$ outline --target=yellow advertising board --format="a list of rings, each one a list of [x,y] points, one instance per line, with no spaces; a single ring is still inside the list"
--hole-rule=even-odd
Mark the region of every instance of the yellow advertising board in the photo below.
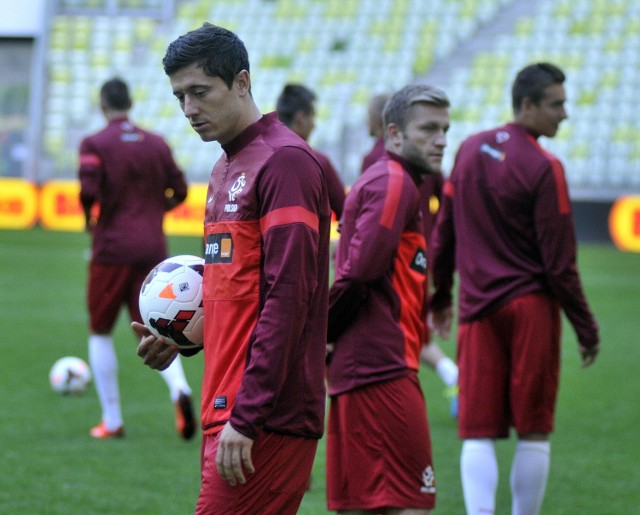
[[[167,213],[164,219],[164,229],[166,234],[189,236],[203,236],[203,225],[205,210],[207,188],[207,184],[194,184],[189,186],[187,197],[185,201]]]
[[[79,200],[80,186],[78,180],[55,180],[47,181],[39,187],[27,180],[16,178],[0,178],[0,229],[29,229],[39,222],[43,228],[50,230],[75,232],[84,230],[85,223],[83,210]],[[201,236],[203,232],[203,223],[207,184],[194,184],[189,187],[188,195],[184,203],[165,214],[164,227],[167,234]]]
[[[67,231],[83,231],[85,224],[84,215],[79,199],[80,186],[78,181],[72,180],[52,180],[43,184],[40,191],[40,222],[43,228],[50,230]]]
[[[45,182],[39,187],[27,180],[16,178],[0,178],[0,229],[29,229],[39,222],[42,227],[48,230],[77,232],[84,230],[85,223],[83,210],[79,200],[80,185],[77,180],[53,180]],[[191,184],[185,201],[165,215],[164,229],[167,235],[202,236],[206,200],[207,184]],[[331,229],[331,240],[338,240],[337,223],[334,216]]]
[[[38,217],[38,190],[35,184],[25,180],[17,178],[4,178],[0,180],[0,228],[11,229],[28,229],[34,226]]]
[[[640,196],[627,196],[619,199],[612,206],[609,216],[609,231],[613,242],[619,249],[625,251],[640,252]]]

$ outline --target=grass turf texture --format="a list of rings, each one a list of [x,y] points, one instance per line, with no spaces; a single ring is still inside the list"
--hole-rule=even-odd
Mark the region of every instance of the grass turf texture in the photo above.
[[[93,387],[82,397],[64,397],[53,392],[48,385],[48,371],[57,358],[74,354],[87,359],[87,317],[84,302],[88,240],[87,234],[50,232],[37,229],[26,231],[0,231],[0,314],[2,369],[0,380],[3,402],[0,411],[0,513],[111,513],[192,514],[199,487],[199,436],[190,442],[181,441],[174,430],[174,412],[161,376],[143,366],[134,353],[136,343],[123,310],[116,332],[122,402],[127,434],[122,440],[96,441],[88,435],[89,428],[100,420],[99,404]],[[637,342],[640,325],[640,255],[621,253],[609,246],[582,245],[578,259],[586,291],[601,326],[603,349],[593,368],[581,370],[574,333],[566,321],[563,329],[562,374],[556,430],[552,438],[552,464],[543,513],[564,514],[606,514],[639,513],[637,430],[640,425],[640,352]],[[438,513],[459,514],[464,512],[458,469],[460,445],[439,378],[425,368],[420,374],[428,404],[438,484]],[[300,514],[325,514],[324,443],[322,439],[314,468],[311,490],[305,495]],[[497,444],[501,474],[496,513],[510,513],[508,476],[514,439]],[[199,238],[170,238],[170,254],[200,254]],[[200,356],[182,361],[198,402],[202,367]],[[440,342],[449,354],[454,353],[453,342]]]

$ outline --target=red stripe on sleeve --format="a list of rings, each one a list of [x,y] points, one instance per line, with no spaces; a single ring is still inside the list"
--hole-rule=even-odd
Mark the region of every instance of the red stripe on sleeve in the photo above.
[[[317,215],[306,209],[300,206],[293,206],[289,207],[276,209],[263,216],[260,220],[260,227],[263,234],[271,228],[276,226],[295,223],[303,223],[316,232],[319,231],[319,219]]]
[[[400,164],[389,159],[388,164],[389,173],[388,178],[387,193],[386,193],[384,205],[380,221],[381,226],[391,229],[393,225],[401,195],[404,177],[404,173]]]
[[[556,188],[558,205],[560,214],[565,215],[570,213],[571,209],[567,186],[562,165],[557,159],[553,158],[551,162]]]
[[[83,166],[100,166],[102,162],[99,156],[95,154],[82,154],[79,159],[80,165]]]
[[[529,139],[550,161],[554,176],[554,180],[556,188],[558,206],[559,210],[559,214],[564,215],[571,213],[571,206],[569,198],[567,185],[562,164],[557,157],[542,147],[539,143],[533,136],[529,135]]]

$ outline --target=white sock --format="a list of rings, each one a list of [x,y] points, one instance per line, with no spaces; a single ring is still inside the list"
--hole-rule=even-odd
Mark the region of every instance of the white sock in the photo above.
[[[495,499],[498,483],[498,467],[493,439],[468,439],[463,442],[461,454],[461,474],[464,498],[467,515],[481,515],[493,514],[495,510]]]
[[[550,441],[530,441],[518,440],[511,469],[510,480],[512,495],[512,515],[535,515],[539,514],[544,497],[550,463]]]
[[[114,431],[123,425],[120,403],[118,380],[118,365],[112,335],[94,335],[89,336],[89,360],[102,410],[102,419],[107,429]]]
[[[175,403],[178,399],[181,392],[191,396],[192,391],[187,383],[179,355],[174,360],[169,367],[162,371],[160,371],[161,376],[162,376],[169,388],[170,392],[171,401]]]
[[[449,387],[456,386],[458,379],[458,367],[451,358],[447,357],[442,357],[438,362],[436,366],[436,370],[438,374],[446,385]]]

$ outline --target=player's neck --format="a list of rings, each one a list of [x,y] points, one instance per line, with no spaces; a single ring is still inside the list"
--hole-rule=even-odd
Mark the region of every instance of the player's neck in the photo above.
[[[128,111],[124,110],[105,110],[104,115],[107,121],[109,122],[113,120],[119,119],[128,118]]]

